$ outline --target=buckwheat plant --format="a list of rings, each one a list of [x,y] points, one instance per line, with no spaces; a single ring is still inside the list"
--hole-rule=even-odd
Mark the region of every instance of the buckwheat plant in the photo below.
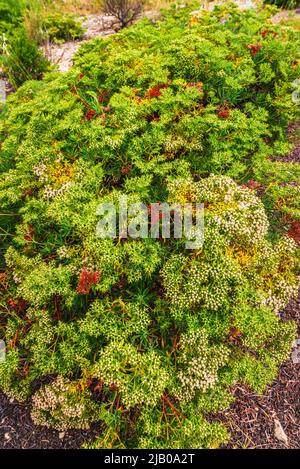
[[[72,428],[83,429],[89,429],[92,422],[97,420],[99,412],[99,408],[96,403],[92,401],[90,393],[86,390],[82,390],[73,382],[59,376],[53,383],[43,386],[36,392],[32,398],[32,409],[31,416],[34,423],[62,431]]]

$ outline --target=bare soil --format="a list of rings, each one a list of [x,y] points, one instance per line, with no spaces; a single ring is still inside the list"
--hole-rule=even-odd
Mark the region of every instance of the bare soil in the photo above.
[[[220,416],[220,420],[227,426],[231,434],[231,441],[225,448],[262,449],[300,449],[300,363],[294,363],[291,358],[281,366],[279,376],[263,395],[258,395],[244,386],[236,386],[233,392],[236,398],[231,408]],[[294,319],[298,325],[298,337],[300,337],[300,295],[297,300],[292,300],[288,306],[282,314],[282,320]],[[284,444],[275,437],[275,419],[279,420],[288,439],[288,444]]]

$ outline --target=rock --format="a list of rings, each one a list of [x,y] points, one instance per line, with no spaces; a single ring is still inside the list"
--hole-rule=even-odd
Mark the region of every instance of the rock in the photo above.
[[[50,61],[52,63],[58,66],[58,70],[61,72],[65,72],[69,70],[72,65],[72,60],[75,53],[79,48],[81,44],[80,42],[72,42],[70,41],[59,45],[53,44],[48,45],[44,49],[45,54]]]
[[[145,17],[154,22],[160,20],[162,16],[162,13],[159,11],[147,11],[140,15],[141,17]]]
[[[65,436],[65,432],[59,432],[59,439],[63,439]]]
[[[274,419],[274,423],[275,427],[274,434],[277,440],[282,442],[286,445],[288,445],[288,439],[286,433],[285,433],[281,424],[279,420],[278,419]]]
[[[102,35],[105,31],[113,29],[112,26],[116,21],[114,17],[106,15],[89,15],[83,20],[82,25],[85,30],[84,37],[83,35],[83,40],[88,40]]]
[[[11,439],[11,436],[8,432],[4,434],[4,438],[8,443]]]
[[[81,18],[83,27],[85,30],[83,37],[79,40],[66,42],[61,44],[47,44],[42,47],[45,54],[52,64],[56,65],[60,72],[67,72],[73,64],[73,56],[82,44],[86,41],[101,36],[107,36],[115,33],[116,32],[113,26],[117,21],[114,17],[103,15],[88,15],[87,17]]]

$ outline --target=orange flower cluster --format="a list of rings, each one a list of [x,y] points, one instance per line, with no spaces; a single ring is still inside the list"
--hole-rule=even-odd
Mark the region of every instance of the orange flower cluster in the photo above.
[[[85,120],[89,121],[93,120],[92,119],[96,113],[96,111],[92,109],[89,109],[86,113],[84,117]]]
[[[81,274],[80,275],[79,282],[76,291],[79,293],[86,295],[90,293],[92,286],[97,284],[99,281],[100,277],[100,273],[96,271],[97,272],[91,272],[87,270],[82,270]]]
[[[294,241],[298,244],[300,244],[300,225],[298,221],[296,220],[291,220],[289,224],[290,224],[290,227],[287,235],[294,239]]]
[[[159,84],[161,85],[156,85],[148,90],[147,95],[150,98],[159,97],[161,94],[161,89],[164,89],[168,87],[168,85],[164,84]]]
[[[255,56],[262,48],[262,44],[250,44],[246,47],[248,47],[248,49],[250,49],[252,55]]]
[[[225,119],[229,118],[230,114],[230,111],[226,109],[222,110],[221,109],[218,113],[218,117],[221,118]]]
[[[263,38],[264,38],[270,34],[273,35],[274,39],[278,34],[278,33],[274,31],[271,31],[267,29],[265,30],[260,33]]]

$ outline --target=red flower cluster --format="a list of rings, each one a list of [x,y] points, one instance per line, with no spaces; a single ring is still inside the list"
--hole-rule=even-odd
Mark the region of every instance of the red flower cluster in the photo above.
[[[87,270],[82,270],[79,280],[78,285],[76,290],[77,292],[85,295],[90,293],[92,286],[97,284],[99,281],[100,277],[100,273],[98,272],[91,272]]]
[[[278,33],[274,31],[271,31],[267,29],[265,30],[260,33],[263,38],[265,38],[267,35],[272,34],[274,38],[278,35]]]
[[[297,244],[300,244],[300,226],[298,221],[296,220],[292,220],[289,222],[290,228],[288,232],[288,236],[292,237]]]
[[[17,299],[9,298],[7,301],[8,306],[9,306],[13,309],[19,312],[24,312],[28,305],[27,301],[21,298],[22,299]]]
[[[10,307],[14,309],[14,307],[15,309],[17,305],[17,301],[11,298],[10,297],[7,301],[7,303]]]
[[[121,173],[125,175],[129,173],[132,169],[132,165],[128,164],[129,165],[123,165],[121,169]]]
[[[260,183],[256,181],[251,179],[251,180],[248,181],[244,186],[252,190],[260,189],[261,185]]]
[[[261,50],[262,46],[262,44],[250,44],[246,46],[248,47],[246,48],[250,49],[252,55],[254,56]]]
[[[196,87],[200,93],[201,91],[202,93],[203,87],[203,83],[201,82],[190,82],[186,85],[189,87]]]
[[[7,282],[7,275],[4,273],[0,273],[0,286],[6,286]]]
[[[225,119],[229,118],[230,115],[230,111],[226,109],[222,110],[221,109],[218,113],[218,117]]]
[[[89,109],[86,113],[84,117],[85,120],[89,121],[93,120],[92,119],[96,113],[96,111],[92,109]]]
[[[157,97],[161,95],[161,89],[164,89],[168,87],[168,85],[164,84],[159,84],[161,85],[156,85],[150,89],[148,91],[147,96],[151,98]]]

